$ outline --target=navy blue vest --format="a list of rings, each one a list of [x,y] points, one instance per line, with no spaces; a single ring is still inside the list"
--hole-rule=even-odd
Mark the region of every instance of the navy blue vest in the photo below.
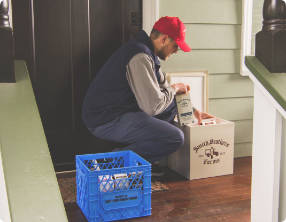
[[[155,64],[155,70],[158,83],[160,80],[159,70],[160,66],[160,62],[158,58],[154,53],[154,49],[149,36],[144,31],[140,31],[137,35],[135,39],[130,41],[122,46],[113,54],[99,71],[89,87],[83,103],[82,114],[83,121],[88,128],[94,128],[110,121],[125,113],[140,111],[137,102],[126,77],[126,67],[133,56],[139,53],[145,53],[151,56]]]

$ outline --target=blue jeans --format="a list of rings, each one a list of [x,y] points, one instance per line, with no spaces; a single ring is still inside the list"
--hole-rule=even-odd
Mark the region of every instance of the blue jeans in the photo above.
[[[161,114],[154,117],[150,116],[143,112],[132,112],[126,113],[112,121],[90,130],[92,134],[99,138],[120,143],[127,145],[119,150],[132,150],[152,163],[176,151],[184,142],[184,135],[182,131],[171,123],[173,120],[176,113],[176,107],[171,107]]]

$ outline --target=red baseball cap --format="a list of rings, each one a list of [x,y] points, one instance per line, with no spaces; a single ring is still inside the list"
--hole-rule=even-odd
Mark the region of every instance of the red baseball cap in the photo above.
[[[154,24],[153,29],[155,29],[160,32],[167,35],[173,39],[184,52],[189,52],[192,50],[191,49],[187,44],[185,41],[185,35],[186,29],[184,25],[178,17],[172,17],[164,16],[166,17],[162,17]]]

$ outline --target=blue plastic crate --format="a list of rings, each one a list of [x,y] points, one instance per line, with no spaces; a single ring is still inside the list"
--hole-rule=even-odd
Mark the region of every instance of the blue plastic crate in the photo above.
[[[77,195],[77,203],[78,205],[89,222],[102,221],[111,221],[146,216],[151,215],[151,164],[135,153],[131,151],[121,151],[119,152],[115,152],[95,154],[79,155],[76,156],[76,173]]]

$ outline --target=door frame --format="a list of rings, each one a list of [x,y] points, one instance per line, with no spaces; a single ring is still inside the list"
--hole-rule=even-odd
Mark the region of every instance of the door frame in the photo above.
[[[159,17],[159,0],[142,0],[142,27],[144,31],[148,34],[150,34],[151,31],[154,24],[158,19]]]

